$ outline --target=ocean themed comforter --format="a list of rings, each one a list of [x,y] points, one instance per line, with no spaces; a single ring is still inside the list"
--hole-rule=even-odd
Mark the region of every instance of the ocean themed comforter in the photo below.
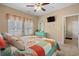
[[[25,46],[25,50],[20,50],[13,46],[9,44],[8,44],[6,49],[5,50],[1,50],[1,55],[4,56],[49,56],[53,55],[54,52],[59,51],[60,51],[59,45],[58,44],[54,39],[50,39],[36,36],[32,36],[28,37],[24,36],[26,37],[21,37],[21,38],[23,41]]]

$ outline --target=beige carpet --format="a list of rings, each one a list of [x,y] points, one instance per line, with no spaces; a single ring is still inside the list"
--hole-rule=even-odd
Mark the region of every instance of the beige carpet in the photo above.
[[[79,56],[79,49],[77,45],[77,40],[65,40],[64,46],[63,44],[61,47],[62,50],[60,54],[63,56]]]

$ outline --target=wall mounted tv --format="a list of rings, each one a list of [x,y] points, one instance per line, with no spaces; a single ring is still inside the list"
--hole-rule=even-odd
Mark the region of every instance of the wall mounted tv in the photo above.
[[[47,18],[47,22],[54,22],[55,20],[55,16],[51,16]]]

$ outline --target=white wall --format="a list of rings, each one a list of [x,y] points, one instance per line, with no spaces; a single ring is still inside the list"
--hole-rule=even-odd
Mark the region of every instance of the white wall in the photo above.
[[[56,39],[61,45],[63,42],[63,34],[64,36],[63,31],[63,24],[62,20],[63,22],[63,17],[67,15],[71,15],[77,13],[79,13],[79,4],[75,4],[77,5],[73,5],[59,10],[53,11],[55,12],[51,12],[47,14],[46,14],[43,16],[40,17],[44,20],[45,24],[45,32],[46,32],[51,36],[53,37],[54,34]],[[55,16],[56,17],[56,21],[54,22],[54,26],[53,23],[48,23],[47,21],[47,17],[49,17],[50,16]]]

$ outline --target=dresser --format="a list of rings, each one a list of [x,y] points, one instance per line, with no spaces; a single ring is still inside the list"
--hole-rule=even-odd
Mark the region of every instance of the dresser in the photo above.
[[[47,34],[45,32],[41,31],[39,32],[35,32],[35,35],[38,36],[47,37]]]

